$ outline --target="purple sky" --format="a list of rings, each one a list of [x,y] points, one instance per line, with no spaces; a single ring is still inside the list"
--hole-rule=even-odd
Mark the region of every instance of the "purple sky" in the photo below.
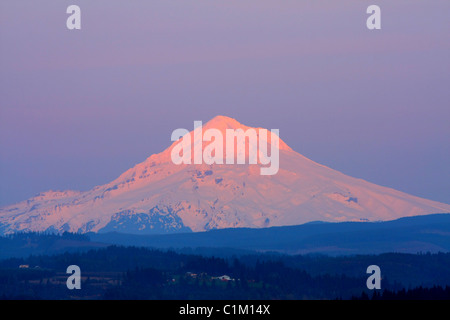
[[[353,176],[429,199],[450,203],[450,18],[450,1],[376,0],[369,1],[243,0],[204,1],[196,0],[161,0],[143,1],[81,0],[61,1],[1,0],[0,8],[0,206],[22,200],[49,189],[71,189],[86,190],[114,179],[126,169],[169,146],[171,130],[182,127],[192,129],[194,119],[206,121],[219,114],[230,116],[247,125],[280,129],[280,137],[295,150],[313,160]],[[382,10],[382,31],[368,31],[365,25],[367,6],[378,3]],[[82,31],[66,30],[66,7],[75,3],[82,8]]]

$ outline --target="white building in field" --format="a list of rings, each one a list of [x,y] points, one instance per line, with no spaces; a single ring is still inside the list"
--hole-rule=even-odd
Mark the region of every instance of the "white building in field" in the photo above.
[[[212,279],[215,279],[223,281],[232,281],[236,280],[227,275],[221,275],[223,276],[216,277],[212,277]]]

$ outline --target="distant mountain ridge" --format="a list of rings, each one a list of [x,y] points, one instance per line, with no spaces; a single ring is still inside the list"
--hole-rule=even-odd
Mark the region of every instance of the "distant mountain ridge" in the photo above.
[[[352,222],[330,223],[308,223],[296,226],[275,227],[260,229],[241,228],[214,230],[205,232],[159,235],[129,235],[117,233],[93,234],[89,235],[92,241],[121,245],[129,245],[162,248],[217,248],[230,248],[242,250],[267,251],[274,251],[292,254],[298,254],[319,253],[333,255],[376,254],[390,252],[410,253],[443,252],[450,252],[450,214],[434,214],[422,216],[409,217],[385,222]]]
[[[260,229],[242,228],[211,230],[207,232],[148,235],[125,234],[116,232],[100,233],[90,233],[83,235],[69,234],[60,236],[28,234],[19,234],[6,238],[0,237],[0,259],[15,257],[26,257],[30,255],[53,254],[68,252],[80,252],[94,249],[98,249],[113,245],[143,247],[162,249],[171,249],[183,252],[194,252],[198,254],[214,256],[250,254],[255,252],[276,252],[288,254],[314,254],[339,255],[376,254],[393,252],[402,253],[425,253],[450,252],[450,214],[434,214],[430,215],[402,218],[397,220],[384,222],[374,222],[308,223],[296,226],[274,227]]]
[[[22,202],[0,208],[0,235],[21,231],[88,232],[108,232],[115,231],[123,233],[146,234],[176,233],[190,231],[194,232],[228,228],[260,228],[295,225],[318,220],[332,222],[355,221],[386,221],[408,216],[423,215],[450,211],[450,205],[424,199],[348,176],[310,160],[293,150],[280,139],[279,146],[280,168],[277,174],[272,176],[260,176],[260,164],[224,165],[193,165],[174,165],[171,160],[171,152],[177,141],[162,152],[151,156],[143,162],[126,171],[113,181],[85,192],[73,191],[48,191]],[[246,130],[250,128],[231,118],[218,115],[203,126],[205,130],[213,128],[218,130],[237,129]],[[203,143],[203,148],[207,147],[208,143]]]

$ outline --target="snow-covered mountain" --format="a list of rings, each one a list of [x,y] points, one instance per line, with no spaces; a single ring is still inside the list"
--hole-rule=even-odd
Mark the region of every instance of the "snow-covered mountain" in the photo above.
[[[192,231],[203,231],[213,229],[243,227],[261,228],[273,226],[296,225],[311,221],[367,221],[390,220],[408,216],[450,212],[450,205],[420,198],[345,175],[308,159],[294,151],[280,139],[279,146],[280,169],[276,175],[260,175],[260,164],[224,165],[189,164],[175,165],[171,160],[171,151],[177,142],[161,153],[152,155],[143,162],[126,171],[115,180],[86,192],[70,191],[47,191],[25,201],[0,208],[0,234],[21,231],[43,231],[100,232],[115,231],[129,233],[158,233]],[[214,128],[223,132],[227,129],[250,128],[228,117],[218,116],[203,126],[204,130]],[[203,142],[203,149],[208,144]]]

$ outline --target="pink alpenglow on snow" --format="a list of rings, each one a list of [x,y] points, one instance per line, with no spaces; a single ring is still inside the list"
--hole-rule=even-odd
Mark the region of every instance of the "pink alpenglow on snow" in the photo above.
[[[194,121],[194,128],[192,136],[187,129],[180,128],[173,131],[171,138],[172,141],[180,141],[172,148],[171,155],[172,162],[177,165],[182,164],[205,164],[210,165],[214,164],[241,165],[247,163],[253,165],[260,164],[269,166],[260,168],[260,175],[273,175],[277,173],[279,169],[279,129],[272,129],[269,135],[267,129],[259,128],[260,129],[250,128],[227,128],[221,124],[221,128],[214,128],[211,123],[204,131],[202,121]],[[227,122],[228,118],[219,116],[215,119],[222,119],[222,122]],[[270,155],[267,153],[270,146]],[[269,143],[268,136],[270,136],[270,141]]]
[[[279,154],[279,169],[275,175],[262,175],[260,168],[264,167],[264,163],[251,164],[255,159],[246,151],[244,163],[231,165],[211,160],[220,153],[220,146],[214,148],[217,153],[208,151],[209,143],[198,144],[202,138],[195,130],[189,133],[193,147],[204,157],[195,159],[195,153],[191,152],[191,164],[174,164],[171,155],[181,149],[178,140],[163,152],[153,155],[122,174],[113,181],[84,192],[67,191],[61,192],[48,191],[25,201],[0,208],[0,233],[10,233],[20,231],[40,231],[49,230],[79,232],[98,232],[117,231],[127,233],[160,233],[186,231],[203,231],[213,229],[245,227],[257,228],[303,224],[312,221],[369,221],[392,220],[401,217],[450,212],[450,205],[417,197],[389,188],[351,177],[315,162],[294,151],[280,139],[270,155]],[[205,134],[210,129],[216,129],[211,136],[220,137],[219,130],[225,138],[227,129],[248,131],[248,127],[231,118],[218,115],[203,126],[203,139],[209,142]],[[268,134],[266,142],[276,135],[266,130]],[[261,137],[262,129],[252,128]],[[248,139],[255,144],[256,139]],[[205,154],[213,156],[205,158]]]

